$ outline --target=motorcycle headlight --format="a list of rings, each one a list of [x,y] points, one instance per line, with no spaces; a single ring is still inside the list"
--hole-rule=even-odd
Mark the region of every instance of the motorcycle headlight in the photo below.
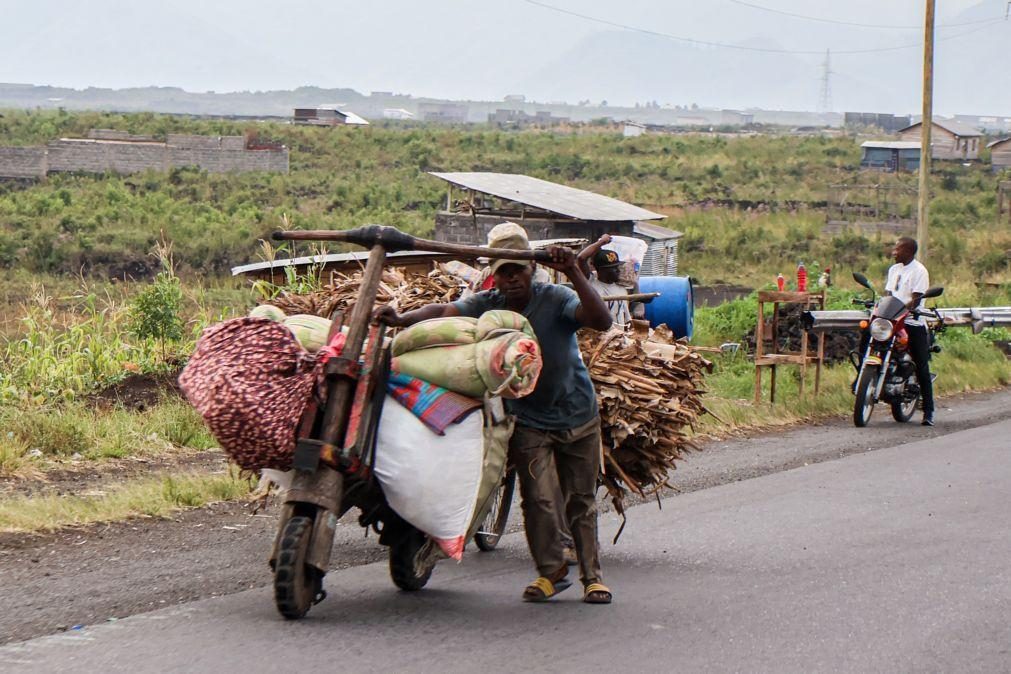
[[[873,339],[879,341],[887,341],[892,335],[893,328],[891,322],[882,318],[875,318],[870,325],[870,334]]]

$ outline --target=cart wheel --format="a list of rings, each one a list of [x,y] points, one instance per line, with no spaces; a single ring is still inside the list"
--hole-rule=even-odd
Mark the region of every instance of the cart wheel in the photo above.
[[[317,569],[307,564],[306,559],[313,527],[312,519],[305,516],[294,516],[285,524],[279,546],[274,578],[275,603],[278,610],[285,619],[298,619],[304,617],[314,603],[321,601],[325,595],[322,589],[323,574]]]
[[[507,524],[515,487],[515,470],[509,470],[505,475],[500,486],[494,495],[492,505],[479,529],[474,535],[474,541],[480,550],[487,552],[494,550],[506,528]]]
[[[389,553],[389,565],[391,578],[397,587],[405,591],[417,591],[422,589],[431,577],[434,565],[427,565],[423,573],[417,573],[416,562],[428,539],[422,532],[412,527],[410,533],[399,542],[390,546]]]

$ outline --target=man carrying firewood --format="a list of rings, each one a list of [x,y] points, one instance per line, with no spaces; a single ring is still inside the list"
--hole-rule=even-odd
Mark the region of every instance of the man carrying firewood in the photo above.
[[[571,585],[556,514],[555,492],[559,481],[565,502],[565,517],[573,536],[587,603],[610,604],[612,592],[603,584],[598,555],[596,495],[601,446],[600,421],[594,388],[579,351],[575,332],[583,327],[606,331],[612,324],[611,313],[579,268],[575,255],[565,247],[550,247],[552,262],[544,264],[566,275],[573,287],[533,282],[535,262],[497,259],[490,263],[496,287],[449,304],[434,304],[400,315],[390,306],[379,309],[376,317],[394,327],[405,327],[427,319],[456,316],[478,317],[488,310],[507,309],[521,314],[529,320],[541,347],[543,367],[534,392],[523,398],[506,401],[509,411],[518,418],[510,444],[510,460],[517,468],[528,544],[540,575],[522,592],[524,601],[545,602]],[[525,229],[514,223],[502,223],[489,232],[489,247],[529,251],[530,247]]]

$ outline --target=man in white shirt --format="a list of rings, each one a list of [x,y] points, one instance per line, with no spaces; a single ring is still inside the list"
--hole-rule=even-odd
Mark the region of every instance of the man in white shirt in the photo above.
[[[884,294],[893,296],[904,302],[911,311],[922,307],[924,294],[929,286],[929,275],[925,266],[915,259],[918,248],[916,240],[910,237],[902,237],[897,240],[892,252],[896,264],[889,268]],[[921,317],[916,318],[909,316],[906,320],[906,328],[909,338],[909,352],[915,362],[923,407],[923,425],[934,426],[934,404],[931,375],[929,369],[930,347],[930,337],[925,320]]]
[[[621,297],[629,294],[628,289],[619,284],[620,268],[623,263],[617,252],[602,247],[611,241],[610,235],[605,234],[597,241],[583,249],[578,257],[581,268],[590,281],[590,285],[602,297]],[[630,303],[624,299],[613,299],[605,301],[613,319],[614,325],[625,328],[633,318],[640,319],[644,317],[645,311],[641,303]],[[588,262],[592,263],[594,273],[590,274]],[[637,292],[637,284],[633,290]]]

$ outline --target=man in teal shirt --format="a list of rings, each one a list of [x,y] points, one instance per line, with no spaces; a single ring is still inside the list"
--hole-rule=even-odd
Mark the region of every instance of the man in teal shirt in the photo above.
[[[534,392],[524,398],[506,401],[509,411],[517,417],[517,425],[510,443],[510,460],[518,469],[527,541],[540,575],[523,592],[524,601],[543,602],[570,586],[556,514],[555,487],[559,481],[565,502],[565,516],[574,539],[586,603],[611,603],[611,592],[602,582],[598,553],[596,495],[601,445],[600,424],[594,388],[579,353],[576,332],[581,326],[606,331],[613,321],[607,307],[578,267],[575,255],[564,247],[549,248],[553,261],[545,265],[567,275],[573,289],[553,284],[533,283],[534,263],[528,261],[494,260],[491,265],[497,287],[449,304],[433,304],[399,316],[390,306],[380,309],[378,317],[391,326],[404,327],[426,319],[459,315],[477,317],[491,309],[509,309],[527,317],[542,348],[543,367]],[[489,233],[490,247],[529,250],[526,232],[515,223],[503,223]]]

